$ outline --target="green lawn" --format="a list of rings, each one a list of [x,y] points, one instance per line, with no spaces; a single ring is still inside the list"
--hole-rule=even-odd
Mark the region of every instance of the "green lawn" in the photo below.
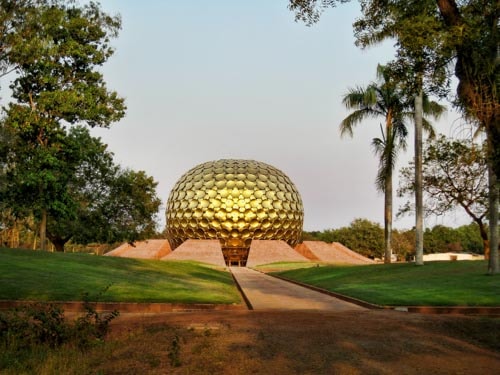
[[[241,298],[229,272],[196,262],[171,262],[110,257],[74,253],[68,254],[43,252],[39,251],[7,249],[0,248],[0,300],[74,301],[81,300],[84,293],[95,296],[109,285],[110,287],[99,300],[113,302],[166,302],[189,303],[217,303],[222,304],[241,303]]]
[[[460,262],[429,262],[420,267],[413,264],[401,264],[358,266],[326,266],[291,270],[275,273],[278,275],[380,305],[397,306],[427,305],[432,306],[500,306],[500,275],[494,276],[486,275],[486,261],[462,261]]]
[[[259,265],[251,268],[267,273],[274,272],[280,272],[292,269],[306,268],[311,267],[315,267],[317,263],[305,262],[276,262],[267,264]]]

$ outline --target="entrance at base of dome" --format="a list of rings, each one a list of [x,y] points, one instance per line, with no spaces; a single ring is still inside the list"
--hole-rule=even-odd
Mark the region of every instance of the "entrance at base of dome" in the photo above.
[[[234,266],[245,267],[248,258],[249,248],[243,247],[245,248],[238,248],[235,247],[231,248],[224,248],[222,249],[225,262],[227,266]]]
[[[249,252],[249,246],[246,246],[243,240],[235,238],[226,241],[222,246],[222,250],[225,262],[227,266],[234,266],[245,267],[246,265]]]

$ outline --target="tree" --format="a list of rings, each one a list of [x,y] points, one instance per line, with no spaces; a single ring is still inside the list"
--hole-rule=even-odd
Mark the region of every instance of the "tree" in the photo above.
[[[414,253],[415,233],[415,229],[409,230],[393,230],[393,248],[394,252],[399,260],[404,261],[410,261]]]
[[[458,233],[452,228],[441,225],[436,225],[432,228],[426,228],[424,235],[425,249],[425,253],[440,253],[452,251],[463,251],[460,241]]]
[[[320,240],[328,242],[340,242],[345,246],[367,257],[374,258],[382,258],[384,255],[384,245],[382,238],[383,230],[379,224],[365,219],[358,218],[352,221],[348,227],[344,227],[337,229],[326,230],[320,236]]]
[[[388,38],[396,38],[396,59],[390,65],[401,84],[406,87],[406,95],[414,98],[414,113],[415,135],[414,141],[415,157],[415,256],[415,263],[423,266],[423,227],[422,168],[423,119],[425,88],[431,91],[446,82],[445,65],[447,60],[441,54],[435,53],[436,50],[443,51],[440,35],[438,15],[432,2],[419,0],[402,3],[397,1],[387,1],[383,7],[378,1],[370,1],[362,2],[362,9],[363,17],[355,22],[354,27],[358,45],[364,48]]]
[[[86,208],[86,214],[82,216],[80,229],[74,236],[75,242],[85,244],[91,242],[98,242],[111,243],[122,241],[132,242],[150,237],[156,234],[156,218],[161,202],[156,193],[157,182],[143,171],[123,170],[118,170],[106,192],[96,201]]]
[[[56,200],[60,201],[62,197],[66,197],[65,202],[56,206],[52,204],[47,213],[47,237],[54,244],[56,251],[64,251],[64,245],[78,233],[87,230],[82,226],[82,221],[102,195],[106,194],[118,170],[113,161],[113,155],[107,150],[107,146],[101,143],[100,139],[91,137],[88,130],[80,125],[71,128],[65,138],[64,157],[60,161],[66,163],[61,166],[61,173],[55,173],[59,177],[66,173],[67,177],[60,183],[62,190],[58,192]],[[59,209],[64,206],[63,210]]]
[[[386,263],[391,263],[392,248],[391,244],[392,230],[392,206],[393,202],[392,193],[392,173],[395,166],[398,150],[406,148],[407,129],[405,123],[405,119],[409,114],[409,105],[397,84],[390,80],[387,69],[379,65],[377,69],[378,82],[373,82],[365,88],[358,87],[350,90],[343,98],[343,104],[349,109],[354,109],[340,124],[341,135],[353,135],[353,128],[365,119],[375,117],[384,117],[385,124],[381,129],[382,137],[373,139],[372,143],[375,153],[379,158],[379,167],[376,180],[376,186],[378,190],[384,193],[384,230],[385,250],[384,259]]]
[[[31,1],[29,0],[19,0],[15,1],[7,0],[0,0],[0,78],[10,73],[13,68],[9,60],[13,39],[15,39],[15,35],[20,31],[22,25],[27,25],[26,19],[27,13],[28,15],[27,9]]]
[[[47,237],[54,244],[56,251],[64,251],[64,246],[69,240],[81,244],[92,242],[113,243],[119,241],[133,241],[149,237],[156,232],[156,216],[161,202],[156,193],[157,183],[143,172],[123,170],[113,162],[113,156],[99,139],[90,136],[88,129],[82,126],[74,126],[66,134],[60,137],[60,146],[65,152],[58,155],[57,163],[52,163],[50,189],[46,189],[44,193],[51,192],[52,204],[47,206]],[[18,189],[14,182],[21,177],[26,178],[38,172],[36,167],[31,170],[20,170],[15,166],[23,161],[25,154],[17,152],[11,141],[9,149],[11,153],[5,175],[0,180],[6,182],[0,190],[1,201],[7,210],[2,212],[10,212],[14,206],[20,216],[28,217],[37,210],[29,210],[25,205],[28,201],[36,205],[39,197],[24,196],[30,189]],[[16,221],[11,218],[11,226],[15,227]],[[21,202],[18,208],[14,205],[16,201]]]
[[[467,225],[463,225],[457,228],[456,229],[459,240],[463,250],[466,251],[480,254],[485,252],[484,243],[481,237],[480,232],[476,223],[472,222],[471,224]]]
[[[381,126],[382,137],[373,139],[372,144],[375,154],[379,156],[379,168],[376,180],[376,188],[384,193],[384,216],[385,262],[390,264],[392,251],[391,240],[392,235],[393,197],[393,188],[392,175],[395,167],[398,151],[406,148],[406,138],[408,134],[406,122],[413,114],[413,102],[407,99],[404,91],[399,83],[391,78],[391,71],[386,67],[379,65],[377,69],[377,77],[379,81],[372,83],[365,88],[352,89],[343,97],[343,102],[348,109],[355,109],[352,113],[343,120],[340,126],[342,136],[347,134],[352,136],[353,127],[367,118],[374,117],[382,117],[386,120],[384,127]],[[436,103],[431,101],[425,96],[425,108],[432,116],[438,116],[443,109]],[[425,128],[432,134],[432,126],[424,117]]]
[[[389,38],[394,38],[397,53],[395,61],[389,64],[401,83],[406,87],[406,95],[414,98],[415,146],[415,158],[416,162],[415,175],[416,188],[415,192],[416,208],[416,239],[415,248],[417,265],[423,265],[423,225],[421,183],[421,163],[423,112],[424,82],[436,88],[446,81],[445,67],[448,56],[444,51],[449,51],[442,47],[440,32],[441,28],[435,5],[431,0],[417,0],[411,1],[388,0],[384,1],[360,1],[363,17],[354,22],[354,30],[357,45],[363,48],[371,46]],[[326,7],[348,1],[322,0],[301,0],[297,1],[291,0],[290,8],[296,12],[296,17],[310,23],[317,21],[322,10]]]
[[[451,57],[454,62],[454,73],[458,80],[456,103],[465,115],[476,122],[479,128],[486,131],[488,143],[488,160],[490,164],[489,181],[489,194],[490,258],[488,269],[490,274],[500,273],[500,266],[498,256],[498,206],[500,177],[500,101],[498,97],[498,86],[500,70],[498,40],[498,30],[500,14],[500,8],[497,1],[485,0],[467,0],[458,2],[454,0],[417,0],[413,1],[397,0],[360,0],[363,12],[374,25],[391,26],[386,17],[380,16],[385,12],[394,10],[395,20],[404,27],[398,28],[403,34],[390,34],[391,28],[385,28],[389,33],[372,34],[368,31],[368,40],[378,41],[389,36],[396,37],[403,48],[398,51],[411,56],[417,46],[428,37],[433,38],[437,43],[425,43],[420,57],[436,58],[432,63],[426,65],[437,70],[446,66],[441,63]],[[296,12],[296,19],[303,20],[310,24],[318,21],[321,10],[349,0],[290,0],[289,8]],[[417,22],[425,5],[437,11],[440,17],[421,18],[423,22]],[[416,34],[413,26],[420,27],[422,32]],[[367,30],[362,23],[356,22],[362,29]],[[370,14],[367,10],[375,11]]]
[[[330,242],[340,242],[370,257],[381,257],[383,253],[382,243],[380,240],[382,230],[378,224],[369,221],[365,219],[357,219],[352,222],[350,226],[337,229],[329,229],[322,231],[305,232],[305,237],[311,240]],[[444,252],[453,251],[465,251],[477,253],[483,253],[483,245],[476,222],[456,228],[452,228],[441,225],[437,225],[432,228],[426,228],[424,235],[426,253]],[[413,250],[414,246],[415,228],[408,230],[393,230],[393,246],[394,252],[399,260],[405,260],[410,261],[415,252]]]
[[[423,163],[423,183],[425,198],[425,210],[428,215],[442,215],[459,207],[463,209],[477,225],[484,247],[484,254],[488,257],[489,247],[487,228],[485,221],[488,213],[488,180],[487,151],[485,146],[478,145],[466,140],[450,140],[442,135],[434,141],[429,143],[424,152]],[[398,192],[400,196],[412,194],[414,190],[414,183],[412,179],[414,164],[410,163],[407,167],[401,169],[400,187]],[[399,213],[403,214],[412,210],[411,205],[407,203]]]
[[[66,126],[76,124],[106,127],[123,117],[125,109],[123,101],[116,93],[108,90],[98,69],[114,52],[109,43],[111,38],[116,36],[120,25],[120,19],[103,13],[97,4],[92,2],[82,6],[57,0],[35,0],[24,2],[22,22],[10,22],[10,28],[3,37],[6,52],[3,59],[16,68],[17,76],[11,86],[15,103],[10,103],[6,110],[6,117],[4,126],[17,133],[21,141],[16,151],[25,158],[18,158],[12,183],[16,183],[16,188],[24,192],[23,199],[15,204],[17,211],[23,206],[33,208],[40,225],[41,245],[44,249],[48,210],[64,211],[69,202],[63,180],[60,175],[65,152],[64,143]]]

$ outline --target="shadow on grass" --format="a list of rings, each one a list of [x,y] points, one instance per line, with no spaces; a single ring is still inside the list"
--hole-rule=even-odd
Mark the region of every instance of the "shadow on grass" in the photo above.
[[[240,297],[229,272],[218,270],[210,266],[188,262],[171,262],[105,257],[86,254],[73,254],[44,253],[39,251],[2,249],[0,253],[0,299],[9,300],[80,300],[83,293],[99,290],[112,284],[102,301],[117,302],[133,302],[240,303]]]

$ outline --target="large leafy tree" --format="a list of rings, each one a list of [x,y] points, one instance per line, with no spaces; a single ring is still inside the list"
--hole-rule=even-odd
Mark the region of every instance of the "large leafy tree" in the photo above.
[[[364,17],[361,23],[356,21],[357,31],[364,30],[369,40],[377,41],[389,36],[395,37],[401,48],[397,50],[405,60],[424,64],[436,72],[445,66],[444,62],[448,59],[453,62],[455,75],[458,80],[457,93],[457,103],[465,115],[476,121],[478,127],[486,131],[488,142],[488,158],[490,166],[489,183],[490,259],[488,269],[490,274],[498,273],[500,269],[498,254],[498,199],[500,168],[500,102],[498,96],[498,86],[500,70],[498,40],[498,32],[500,9],[496,0],[466,0],[462,1],[450,0],[360,0]],[[309,23],[317,22],[321,10],[349,0],[290,0],[289,8],[296,12],[296,17]],[[424,70],[420,68],[415,71],[417,86]],[[435,17],[426,10],[434,11],[440,17]],[[383,31],[382,33],[372,33],[376,29]],[[442,74],[433,73],[433,79]],[[416,174],[418,178],[419,167],[417,163]],[[393,17],[386,17],[388,11]],[[395,25],[404,26],[395,29]],[[421,239],[421,233],[416,237]]]
[[[483,251],[486,256],[489,252],[488,231],[486,221],[488,210],[488,175],[486,147],[466,140],[451,140],[442,136],[434,141],[429,143],[424,151],[423,181],[426,211],[426,215],[442,215],[458,208],[463,209],[476,225],[484,246]],[[412,194],[414,189],[413,173],[414,163],[401,169],[401,174],[399,192],[401,196]],[[401,213],[410,212],[412,208],[408,201],[402,208]]]
[[[90,207],[86,207],[86,214],[82,216],[80,229],[75,235],[74,240],[79,243],[86,243],[95,241],[109,243],[124,241],[132,242],[152,237],[157,234],[156,218],[161,202],[156,193],[157,182],[143,171],[135,171],[128,169],[118,169],[105,192],[99,199],[92,201]]]
[[[398,151],[406,148],[406,139],[408,134],[407,123],[413,116],[413,101],[407,99],[402,85],[391,77],[391,71],[386,67],[378,65],[377,74],[378,82],[373,82],[365,88],[352,89],[343,97],[343,102],[348,109],[353,109],[352,113],[343,120],[340,126],[342,135],[347,134],[352,136],[354,126],[369,118],[383,117],[386,123],[381,127],[382,137],[373,139],[372,145],[376,154],[379,158],[379,168],[376,180],[376,188],[384,193],[384,216],[385,262],[390,264],[392,249],[393,187],[393,172],[396,163]],[[425,95],[423,103],[423,108],[428,115],[438,118],[445,109],[437,103],[431,101]],[[432,135],[432,127],[426,118],[422,118],[426,128]]]
[[[57,155],[57,162],[51,165],[51,172],[50,190],[46,188],[45,197],[49,191],[55,203],[47,205],[47,237],[54,244],[56,251],[64,251],[64,246],[69,240],[81,244],[92,242],[112,243],[120,241],[133,241],[153,236],[156,231],[156,217],[160,204],[156,191],[157,183],[143,172],[138,172],[122,169],[114,163],[112,155],[98,138],[91,137],[87,128],[80,126],[74,126],[60,137],[60,145],[64,152]],[[5,172],[0,180],[3,186],[0,191],[6,212],[15,211],[19,216],[27,217],[36,212],[36,207],[29,208],[25,205],[28,201],[35,205],[41,197],[29,195],[30,189],[16,183],[20,178],[27,179],[38,172],[36,167],[29,171],[16,169],[17,164],[27,165],[22,160],[27,156],[21,151],[25,148],[11,141],[8,146],[9,152]],[[17,141],[22,144],[23,140],[18,136]],[[21,202],[19,207],[15,207],[15,202]]]
[[[156,216],[161,202],[156,193],[157,183],[143,171],[137,171],[117,169],[112,178],[104,175],[103,187],[96,190],[93,184],[88,188],[94,191],[84,192],[88,196],[94,197],[80,207],[77,229],[73,233],[73,241],[77,243],[86,244],[90,242],[113,243],[121,241],[131,242],[151,237],[156,234]],[[70,221],[68,224],[73,225]]]
[[[12,49],[12,41],[17,38],[16,33],[20,32],[22,29],[30,27],[26,21],[28,14],[27,10],[32,1],[28,0],[20,0],[16,1],[6,0],[0,0],[0,77],[5,76],[13,70],[13,64],[10,63],[10,53]]]
[[[56,204],[49,205],[47,212],[47,237],[54,245],[57,251],[64,251],[64,245],[78,233],[83,230],[82,222],[100,196],[108,191],[117,172],[118,168],[113,161],[112,155],[107,149],[106,145],[102,144],[98,138],[91,137],[87,129],[81,126],[77,126],[70,129],[64,139],[64,154],[59,155],[60,165],[60,171],[53,169],[55,179],[53,185],[58,184],[60,188],[55,197]]]
[[[24,192],[23,198],[14,205],[17,210],[27,206],[32,208],[40,224],[41,247],[44,248],[48,212],[72,211],[65,187],[70,174],[65,179],[60,177],[64,173],[66,127],[75,124],[85,124],[91,127],[98,126],[106,127],[124,115],[125,107],[122,99],[114,92],[108,90],[99,68],[113,53],[109,40],[116,36],[120,26],[120,19],[103,13],[98,4],[91,2],[82,6],[75,3],[56,0],[34,0],[22,2],[22,16],[11,17],[2,36],[4,53],[3,60],[7,65],[15,68],[17,75],[11,86],[14,103],[8,104],[4,126],[23,140],[15,151],[25,156],[15,164],[16,173],[12,172],[12,181],[18,190]]]

